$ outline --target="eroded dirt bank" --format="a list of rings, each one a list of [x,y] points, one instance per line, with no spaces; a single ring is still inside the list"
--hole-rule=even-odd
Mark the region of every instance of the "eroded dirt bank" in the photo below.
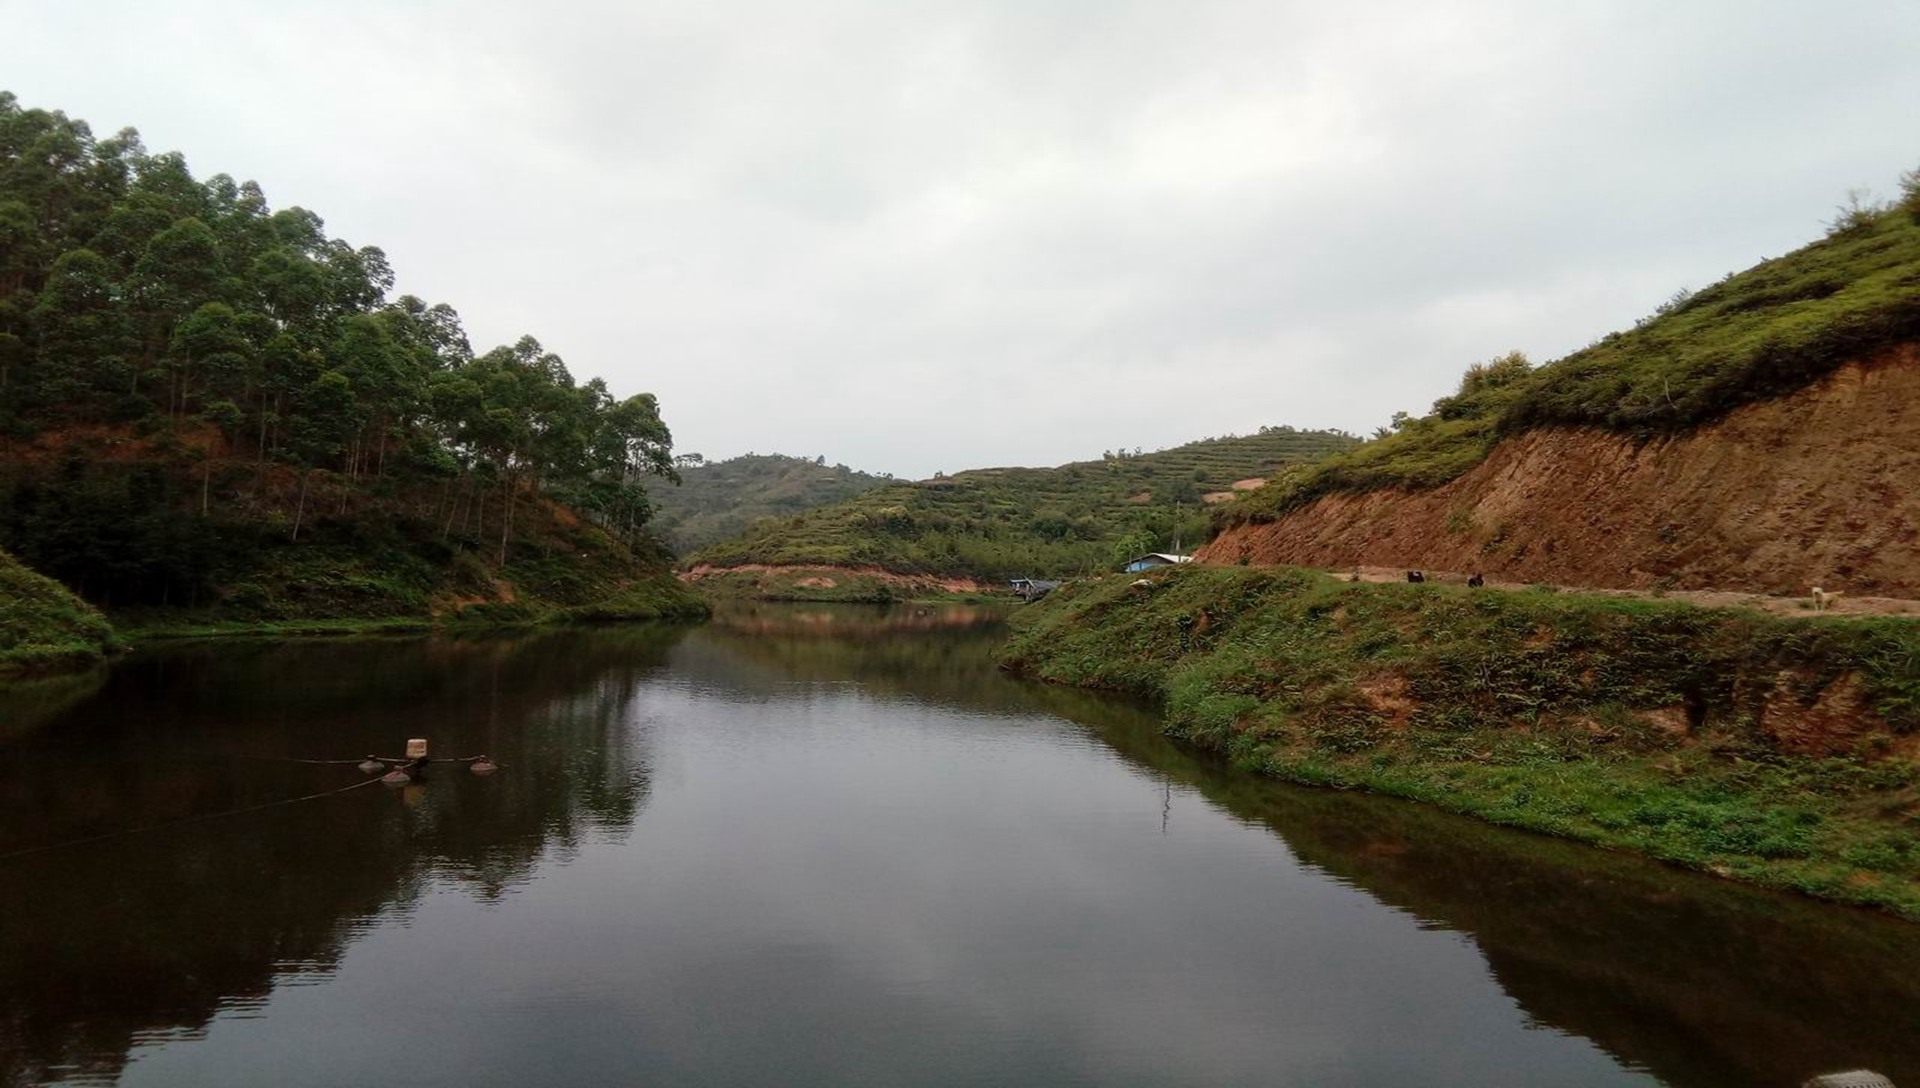
[[[1484,463],[1449,484],[1428,492],[1383,491],[1325,497],[1274,522],[1231,529],[1199,552],[1202,562],[1300,565],[1336,569],[1364,566],[1480,571],[1501,580],[1623,588],[1725,589],[1801,595],[1813,584],[1862,596],[1920,597],[1920,346],[1906,345],[1836,372],[1800,393],[1747,407],[1686,436],[1640,441],[1593,429],[1544,429],[1504,441]]]

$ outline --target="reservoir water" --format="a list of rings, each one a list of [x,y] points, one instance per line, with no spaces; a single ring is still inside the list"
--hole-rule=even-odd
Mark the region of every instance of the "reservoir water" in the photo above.
[[[1920,925],[1745,889],[1638,860],[1488,827],[1390,800],[1293,788],[1245,776],[1160,738],[1151,707],[1010,679],[992,666],[998,615],[964,608],[763,607],[690,628],[612,627],[477,637],[184,643],[139,652],[100,672],[0,693],[0,1084],[255,1085],[1795,1085],[1817,1073],[1864,1067],[1920,1087]],[[430,737],[436,756],[490,754],[504,766],[487,778],[447,764],[413,786],[365,785],[354,766],[298,762],[396,753],[410,736]]]

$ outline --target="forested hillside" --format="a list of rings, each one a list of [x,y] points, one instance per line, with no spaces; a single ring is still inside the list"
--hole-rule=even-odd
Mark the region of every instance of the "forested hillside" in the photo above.
[[[258,186],[220,174],[196,180],[179,153],[148,153],[132,129],[98,140],[86,124],[0,95],[0,544],[105,607],[198,605],[241,616],[415,612],[476,602],[585,605],[658,568],[641,478],[672,476],[671,438],[651,394],[616,398],[602,381],[576,382],[561,359],[531,339],[475,354],[453,308],[393,293],[394,275],[380,249],[329,237],[320,216],[296,206],[274,210]]]
[[[1102,459],[1050,468],[985,468],[876,489],[841,504],[758,525],[742,539],[709,546],[688,559],[695,566],[734,567],[744,565],[874,567],[901,573],[941,574],[985,579],[1061,575],[1104,568],[1130,553],[1195,547],[1208,533],[1206,506],[1230,496],[1236,484],[1352,447],[1359,440],[1339,432],[1298,430],[1283,426],[1264,428],[1257,434],[1208,439],[1153,453],[1108,452]]]
[[[767,517],[783,517],[842,501],[891,482],[891,478],[855,471],[842,464],[826,465],[824,457],[813,459],[783,455],[750,453],[726,460],[710,462],[684,458],[679,461],[680,486],[653,491],[656,529],[676,553],[685,554],[715,542],[742,535],[756,522]]]

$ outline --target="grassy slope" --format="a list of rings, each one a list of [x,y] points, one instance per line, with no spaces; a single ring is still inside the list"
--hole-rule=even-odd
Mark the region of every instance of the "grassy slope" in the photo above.
[[[1354,444],[1350,437],[1332,432],[1305,432],[1282,428],[1255,435],[1205,440],[1166,450],[1048,468],[998,468],[876,489],[844,503],[758,526],[744,538],[711,546],[689,557],[689,562],[728,566],[750,563],[805,566],[873,566],[906,573],[952,574],[990,579],[1071,573],[1108,566],[1115,546],[1132,533],[1153,541],[1148,547],[1170,547],[1177,536],[1184,547],[1197,544],[1207,529],[1201,495],[1228,490],[1236,480],[1265,475],[1283,466],[1310,461]]]
[[[1640,435],[1689,429],[1745,403],[1768,399],[1805,386],[1844,363],[1890,345],[1920,339],[1920,220],[1897,209],[1677,300],[1632,330],[1613,333],[1587,348],[1498,386],[1470,377],[1461,396],[1442,399],[1431,414],[1336,458],[1285,475],[1219,512],[1224,525],[1269,521],[1324,494],[1391,487],[1432,488],[1479,464],[1501,437],[1539,426],[1593,426]]]
[[[1309,784],[1359,787],[1432,803],[1495,822],[1637,852],[1740,879],[1920,915],[1920,770],[1904,757],[1920,724],[1920,626],[1896,621],[1808,621],[1650,601],[1526,592],[1470,592],[1459,587],[1350,584],[1303,571],[1202,568],[1163,572],[1144,590],[1122,576],[1074,584],[1022,613],[1005,656],[1009,666],[1042,678],[1164,698],[1170,733],[1230,753],[1244,766]],[[1824,754],[1792,755],[1777,734],[1795,719],[1844,730]]]
[[[800,457],[748,454],[731,459],[680,469],[681,484],[651,486],[648,493],[656,508],[653,527],[676,553],[684,554],[746,532],[754,523],[768,517],[789,517],[809,509],[834,504],[887,484],[890,479]]]
[[[101,614],[58,583],[28,569],[5,551],[0,549],[0,674],[86,664],[100,659],[116,643],[112,628]]]

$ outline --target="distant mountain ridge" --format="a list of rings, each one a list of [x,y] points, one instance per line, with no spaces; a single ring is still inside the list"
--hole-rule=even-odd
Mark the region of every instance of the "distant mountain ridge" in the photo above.
[[[741,538],[708,545],[684,559],[686,565],[705,569],[764,565],[782,568],[874,568],[905,574],[943,575],[992,581],[1021,575],[1052,576],[1106,568],[1122,553],[1196,547],[1208,533],[1207,507],[1250,481],[1354,447],[1360,440],[1343,432],[1302,430],[1280,425],[1250,435],[1210,438],[1155,452],[1109,452],[1100,459],[1046,468],[1005,467],[976,469],[913,483],[899,482],[868,490],[847,501],[754,526]]]
[[[778,454],[750,453],[724,460],[680,465],[680,486],[652,486],[653,527],[677,554],[685,554],[723,540],[741,535],[763,518],[791,516],[812,508],[834,504],[893,482],[891,477],[856,471],[842,464],[826,465],[824,457],[808,458]]]

